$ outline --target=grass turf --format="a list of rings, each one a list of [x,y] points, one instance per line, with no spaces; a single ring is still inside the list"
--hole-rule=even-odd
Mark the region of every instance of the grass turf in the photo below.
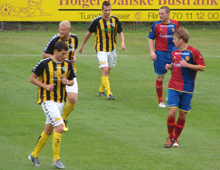
[[[120,38],[117,45],[117,53],[118,57],[116,67],[112,69],[110,76],[111,90],[116,97],[113,102],[98,96],[101,75],[93,46],[93,38],[91,37],[84,47],[83,53],[77,55],[77,78],[79,86],[78,100],[75,109],[68,118],[69,132],[63,133],[60,157],[67,169],[86,170],[161,170],[165,169],[192,170],[215,170],[220,169],[219,160],[220,140],[219,123],[218,119],[220,114],[219,83],[219,70],[220,52],[219,43],[220,35],[219,30],[190,30],[190,39],[189,44],[199,49],[205,59],[206,67],[205,72],[198,72],[192,106],[192,111],[188,113],[185,127],[179,139],[180,148],[173,148],[167,149],[163,148],[167,136],[166,121],[168,113],[167,108],[158,108],[155,87],[155,79],[152,61],[149,56],[147,31],[133,31],[125,30],[125,37],[126,51],[120,51]],[[1,85],[0,110],[1,114],[0,125],[1,129],[0,138],[1,143],[0,148],[1,170],[55,169],[52,165],[52,136],[39,155],[41,167],[34,167],[28,158],[36,143],[37,139],[44,128],[45,116],[41,108],[36,102],[37,88],[29,82],[31,70],[42,57],[42,53],[50,37],[57,33],[53,31],[43,32],[24,32],[2,31],[0,35],[1,39],[0,44],[1,71],[0,81]],[[167,86],[170,76],[168,71],[164,83],[164,100],[167,93]],[[74,31],[78,36],[80,46],[86,32],[82,31]]]

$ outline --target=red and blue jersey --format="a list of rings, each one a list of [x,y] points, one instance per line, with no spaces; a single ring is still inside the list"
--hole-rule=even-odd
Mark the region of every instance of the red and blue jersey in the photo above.
[[[205,67],[205,63],[203,58],[200,52],[195,48],[191,46],[188,46],[187,49],[182,51],[177,48],[178,47],[173,48],[171,55],[172,55],[173,65],[173,69],[170,81],[169,80],[168,88],[173,89],[178,91],[192,93],[194,90],[195,79],[196,77],[197,71],[185,67],[181,67],[180,62],[183,59],[188,63],[196,65],[200,65],[204,67]]]
[[[148,36],[148,39],[155,39],[155,50],[160,51],[171,52],[173,47],[175,47],[174,43],[173,42],[173,36],[174,32],[176,32],[180,28],[179,24],[176,20],[172,20],[171,18],[170,23],[163,23],[161,20],[159,21],[154,22],[152,26],[151,25],[151,30]]]

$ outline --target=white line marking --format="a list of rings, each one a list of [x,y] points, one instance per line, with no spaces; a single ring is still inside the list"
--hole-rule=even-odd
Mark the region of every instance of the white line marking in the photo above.
[[[25,56],[34,57],[38,57],[36,56],[42,57],[42,54],[0,54],[0,57],[18,57],[22,56],[27,57]],[[148,53],[147,55],[117,55],[117,57],[149,57]],[[80,57],[96,57],[96,55],[84,55],[79,54],[79,55],[76,56]],[[220,56],[203,56],[204,58],[209,57],[220,58]]]

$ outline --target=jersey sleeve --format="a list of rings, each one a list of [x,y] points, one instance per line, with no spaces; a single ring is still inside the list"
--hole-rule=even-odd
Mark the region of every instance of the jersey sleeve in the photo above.
[[[69,69],[70,67],[69,75],[67,79],[70,80],[74,79],[76,76],[72,63],[68,61]]]
[[[71,34],[71,36],[74,40],[75,45],[74,43],[75,49],[77,49],[78,45],[78,38],[75,34]]]
[[[38,76],[40,76],[43,72],[43,61],[45,60],[40,60],[42,61],[39,61],[37,65],[32,69],[32,72]]]
[[[44,50],[44,52],[48,54],[52,54],[53,55],[54,50],[54,46],[57,41],[52,37],[49,41],[47,45]]]
[[[97,19],[94,19],[90,24],[88,28],[89,32],[92,33],[96,31],[97,21]]]
[[[177,30],[180,30],[180,26],[178,22],[177,21],[176,27],[177,25]]]
[[[198,65],[205,67],[206,66],[204,60],[204,59],[200,52],[196,49],[195,50],[193,53],[193,59],[197,66]]]
[[[117,32],[117,33],[121,33],[123,31],[120,21],[118,19],[118,17],[116,21],[118,25]]]
[[[155,26],[154,23],[151,27],[151,29],[148,36],[148,39],[153,39],[154,41],[155,37]]]
[[[78,37],[76,35],[75,40],[75,49],[77,49],[78,45]]]

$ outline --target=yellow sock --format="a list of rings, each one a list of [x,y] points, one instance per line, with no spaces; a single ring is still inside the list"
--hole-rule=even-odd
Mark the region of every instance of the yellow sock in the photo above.
[[[101,85],[100,85],[99,92],[103,92],[104,91],[104,87],[101,80]],[[102,80],[102,79],[101,79]]]
[[[47,142],[50,136],[50,135],[47,134],[43,131],[41,134],[41,135],[38,139],[37,145],[36,146],[33,152],[32,151],[32,156],[36,158],[37,157],[38,157],[39,152],[40,152]]]
[[[76,102],[75,104],[70,104],[68,100],[67,101],[67,102],[64,107],[64,111],[62,116],[63,120],[66,120],[70,113],[74,110]]]
[[[60,159],[59,155],[60,151],[61,141],[62,134],[55,132],[54,132],[52,141],[53,153],[53,161],[57,161],[55,160]]]
[[[102,80],[101,78],[102,82],[102,83],[105,88],[105,90],[107,94],[108,97],[110,93],[111,94],[112,94],[110,90],[110,85],[108,76],[102,76]]]
[[[102,82],[102,77],[101,80],[101,84],[99,90],[99,92],[103,92],[105,87],[104,86]],[[108,76],[109,79],[110,75],[110,73]]]

